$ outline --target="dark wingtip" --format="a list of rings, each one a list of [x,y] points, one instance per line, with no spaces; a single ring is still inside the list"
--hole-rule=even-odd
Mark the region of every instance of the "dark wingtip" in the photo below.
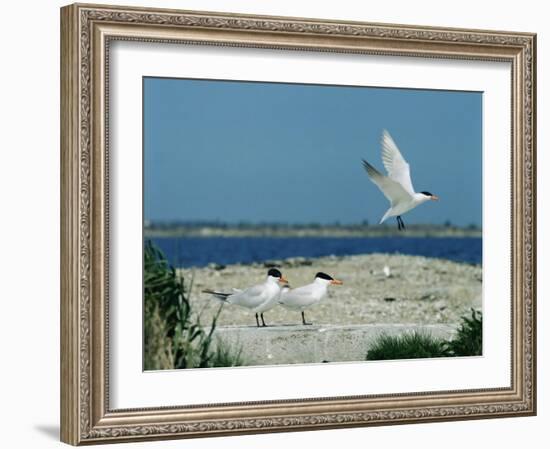
[[[373,166],[367,161],[363,159],[362,160],[364,169],[366,170],[368,175],[370,176],[379,174],[379,173],[374,166]]]
[[[206,289],[202,291],[204,293],[211,294],[224,301],[226,301],[226,298],[232,295],[229,293],[218,292],[210,289]]]
[[[371,167],[372,169],[372,166],[364,159],[362,159],[363,168],[368,172]]]

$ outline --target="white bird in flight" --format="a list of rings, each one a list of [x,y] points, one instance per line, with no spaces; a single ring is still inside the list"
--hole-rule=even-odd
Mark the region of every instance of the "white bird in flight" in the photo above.
[[[210,294],[224,302],[244,307],[250,309],[255,315],[257,326],[260,327],[260,323],[257,315],[260,314],[262,326],[266,326],[263,314],[277,305],[281,292],[280,284],[285,284],[287,281],[278,269],[272,268],[268,272],[267,277],[264,283],[252,286],[243,290],[233,289],[233,293],[225,293],[207,289],[202,292]]]
[[[285,307],[294,310],[301,310],[302,322],[305,326],[313,324],[306,322],[304,310],[307,308],[320,302],[326,294],[329,284],[339,285],[343,284],[342,281],[335,279],[328,275],[322,272],[319,272],[312,283],[298,288],[286,290],[282,293],[279,299],[279,303]]]
[[[380,221],[381,225],[388,217],[397,216],[398,230],[404,230],[405,226],[403,221],[401,215],[429,200],[439,200],[437,196],[425,191],[418,193],[415,192],[411,181],[409,164],[405,161],[393,139],[388,132],[384,129],[381,140],[383,164],[388,174],[386,176],[381,173],[368,162],[363,159],[363,165],[369,177],[373,183],[377,185],[384,195],[390,202],[390,207]]]

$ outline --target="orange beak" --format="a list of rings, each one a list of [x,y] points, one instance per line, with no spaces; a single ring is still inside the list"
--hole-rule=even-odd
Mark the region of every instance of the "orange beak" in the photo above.
[[[431,199],[435,201],[439,200],[439,197],[435,195],[433,195],[432,194]]]
[[[334,279],[332,280],[331,280],[330,284],[335,285],[343,285],[343,282],[340,280]]]
[[[284,284],[288,284],[288,280],[283,277],[282,276],[279,280],[280,283]]]

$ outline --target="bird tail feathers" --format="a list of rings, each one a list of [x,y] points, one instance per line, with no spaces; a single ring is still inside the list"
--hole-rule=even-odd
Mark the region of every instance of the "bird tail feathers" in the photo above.
[[[391,216],[392,212],[392,208],[391,208],[389,209],[388,209],[380,221],[379,224],[382,224],[385,220]]]
[[[219,292],[209,289],[202,290],[204,291],[202,292],[205,293],[213,295],[215,298],[224,302],[227,302],[227,297],[231,295],[231,293],[227,293]]]

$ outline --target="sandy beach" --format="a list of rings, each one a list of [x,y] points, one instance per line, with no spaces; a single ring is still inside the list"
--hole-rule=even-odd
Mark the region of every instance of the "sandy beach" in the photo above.
[[[315,324],[336,324],[340,325],[393,323],[412,324],[455,324],[472,308],[480,309],[482,305],[482,266],[423,257],[389,254],[371,254],[339,257],[333,256],[312,259],[296,258],[251,265],[232,265],[178,270],[185,278],[187,284],[193,281],[191,300],[194,309],[201,312],[201,322],[207,326],[221,303],[201,291],[207,288],[229,292],[234,288],[243,288],[264,281],[268,266],[277,265],[294,288],[311,282],[316,272],[323,271],[344,282],[343,286],[332,286],[324,300],[306,311],[307,319]],[[248,310],[237,306],[225,305],[218,319],[218,326],[255,325],[254,315]],[[264,314],[268,325],[302,324],[300,314],[278,306]],[[390,275],[384,273],[384,266],[389,267]]]

